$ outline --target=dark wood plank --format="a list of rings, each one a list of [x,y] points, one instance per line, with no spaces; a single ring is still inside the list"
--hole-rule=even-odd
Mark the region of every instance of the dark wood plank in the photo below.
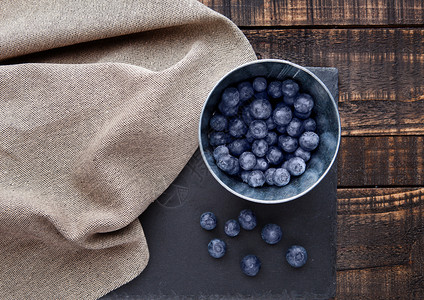
[[[340,187],[391,186],[421,186],[424,182],[424,136],[371,136],[369,137],[343,137],[338,158],[338,184]]]
[[[282,26],[305,25],[397,25],[424,24],[424,5],[422,0],[393,0],[389,1],[373,0],[358,0],[354,1],[348,0],[199,0],[204,4],[230,18],[239,26]]]
[[[424,187],[414,189],[408,188],[338,189],[338,198],[337,283],[337,299],[388,299],[422,299],[424,295],[424,230]]]
[[[414,29],[289,29],[285,30],[244,30],[245,34],[251,43],[259,58],[276,58],[289,60],[304,66],[329,66],[339,68],[340,111],[344,135],[389,135],[400,134],[404,135],[424,133],[424,60],[424,30]]]

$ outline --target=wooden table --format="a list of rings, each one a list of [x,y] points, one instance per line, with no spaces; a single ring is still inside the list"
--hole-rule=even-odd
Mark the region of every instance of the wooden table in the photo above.
[[[337,299],[424,299],[424,0],[351,0],[199,0],[204,4],[228,17],[241,28],[251,43],[259,58],[271,58],[286,59],[304,66],[336,67],[339,71],[339,106],[342,124],[342,142],[338,160],[338,230],[337,253]]]

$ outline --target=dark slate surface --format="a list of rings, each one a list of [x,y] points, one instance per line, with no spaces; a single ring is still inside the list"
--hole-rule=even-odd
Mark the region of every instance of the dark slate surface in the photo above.
[[[327,299],[335,296],[336,288],[336,222],[337,180],[336,163],[322,182],[313,190],[301,198],[287,203],[272,205],[252,203],[234,196],[218,184],[208,171],[198,149],[182,172],[168,189],[140,217],[150,250],[150,260],[146,269],[134,280],[103,297],[102,299],[292,299]],[[239,236],[232,238],[226,236],[223,229],[224,222],[231,218],[237,218],[239,212],[245,208],[250,208],[257,214],[258,226],[252,231],[242,230]],[[302,268],[293,270],[285,261],[285,251],[293,244],[302,245],[308,250],[308,263]],[[266,224],[271,222],[281,225],[284,239],[272,247],[261,240],[260,229]],[[256,277],[248,277],[241,272],[239,264],[242,257],[248,254],[255,254],[262,260],[262,269]],[[325,83],[337,100],[338,71],[334,68],[309,68]],[[227,253],[221,260],[210,257],[207,251],[207,243],[214,238],[222,238],[227,244]],[[200,214],[209,210],[216,214],[218,221],[218,227],[209,232],[202,229],[199,225]]]

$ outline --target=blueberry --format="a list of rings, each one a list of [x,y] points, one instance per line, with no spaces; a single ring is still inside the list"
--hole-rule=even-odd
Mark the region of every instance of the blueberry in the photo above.
[[[217,223],[216,216],[211,212],[205,212],[201,215],[200,220],[200,225],[203,229],[207,230],[211,230],[215,228]]]
[[[230,155],[224,155],[219,158],[217,162],[217,166],[223,171],[230,175],[234,175],[238,173],[240,169],[238,159]]]
[[[287,261],[292,267],[297,268],[301,267],[306,264],[307,258],[307,253],[304,247],[296,245],[294,245],[290,247],[286,253],[286,259]]]
[[[288,106],[284,105],[279,105],[279,106],[275,108],[272,115],[273,117],[274,122],[277,126],[280,125],[288,125],[292,118],[292,111]]]
[[[253,230],[256,226],[257,225],[256,216],[251,209],[245,209],[241,211],[238,217],[238,220],[242,228],[246,230]]]
[[[295,176],[299,176],[304,173],[306,168],[306,164],[304,160],[302,158],[298,157],[294,157],[290,159],[289,158],[287,165],[287,169],[290,173],[291,175]]]
[[[242,259],[240,264],[242,272],[246,275],[249,276],[256,276],[258,273],[261,267],[261,262],[257,256],[251,254],[246,256]]]
[[[278,144],[282,150],[289,153],[294,152],[298,147],[298,141],[297,139],[290,136],[281,135],[278,139]]]
[[[249,186],[254,187],[258,187],[263,186],[265,182],[265,178],[264,173],[260,170],[252,170],[248,176],[247,182]]]
[[[254,137],[256,139],[260,139],[265,138],[268,132],[267,126],[264,120],[254,120],[249,126],[249,131],[253,138]]]
[[[238,138],[239,138],[245,135],[248,129],[245,123],[239,118],[235,118],[230,120],[228,129],[231,136]]]
[[[273,120],[272,117],[269,117],[269,118],[265,120],[266,124],[267,124],[267,128],[268,130],[272,130],[276,128],[276,125]]]
[[[314,101],[312,97],[308,94],[300,94],[295,98],[294,103],[294,110],[298,112],[304,114],[311,112],[314,105]]]
[[[278,137],[277,133],[272,131],[268,131],[268,133],[266,137],[265,136],[265,141],[267,142],[269,146],[274,145],[277,143],[277,139]]]
[[[257,158],[257,162],[254,168],[254,170],[259,170],[263,172],[264,172],[268,169],[269,165],[268,161],[264,158]]]
[[[255,99],[250,105],[250,112],[252,116],[256,119],[260,119],[264,120],[269,118],[270,117],[272,112],[272,108],[271,104],[268,100],[264,99]]]
[[[318,146],[319,142],[319,137],[315,132],[309,131],[305,131],[299,138],[299,144],[303,149],[307,151],[311,151],[315,150]]]
[[[233,117],[237,115],[238,113],[238,106],[228,106],[224,105],[221,101],[218,106],[219,111],[226,117]]]
[[[251,115],[250,110],[250,106],[243,106],[242,111],[242,118],[244,122],[246,125],[250,125],[251,122],[255,120],[255,118]]]
[[[221,146],[216,147],[213,152],[213,157],[217,160],[222,156],[230,154],[229,153],[229,149],[228,147],[224,145],[219,145]]]
[[[287,134],[293,137],[298,137],[302,134],[304,130],[303,126],[303,122],[297,118],[293,118],[289,124],[287,126],[286,131],[287,129]]]
[[[230,153],[235,156],[238,157],[244,152],[249,151],[251,148],[251,146],[249,142],[245,139],[236,139],[227,145],[228,148]]]
[[[265,174],[266,183],[269,185],[274,185],[273,176],[276,170],[275,168],[269,168],[269,169],[265,171],[264,176]]]
[[[221,102],[224,106],[229,107],[233,107],[238,105],[240,100],[239,90],[238,92],[237,88],[231,87],[227,87],[223,92],[221,98]]]
[[[311,153],[310,152],[305,150],[300,147],[294,152],[294,154],[297,158],[298,157],[302,158],[305,162],[309,161],[311,157]]]
[[[301,113],[295,110],[294,112],[294,116],[298,118],[303,120],[307,119],[311,116],[312,112],[313,111],[311,111],[307,113]]]
[[[215,258],[220,258],[224,256],[226,252],[226,248],[227,248],[226,244],[223,240],[219,239],[214,239],[210,241],[208,245],[208,251],[211,256]]]
[[[274,185],[279,186],[283,186],[287,185],[290,181],[290,174],[287,169],[283,168],[279,168],[274,171],[272,179]]]
[[[232,219],[231,219],[226,222],[224,227],[224,231],[228,236],[233,237],[237,236],[240,232],[240,225],[236,220]]]
[[[256,162],[256,157],[252,152],[248,152],[248,151],[242,153],[239,158],[239,163],[240,167],[244,170],[251,170],[255,167],[257,160]]]
[[[252,151],[255,155],[257,157],[264,157],[266,154],[268,150],[268,144],[265,139],[257,139],[259,140],[255,140],[252,144]]]
[[[254,91],[251,83],[246,81],[239,83],[237,87],[237,88],[239,92],[239,98],[240,102],[244,102],[248,100],[253,97],[254,93]]]
[[[268,151],[266,155],[266,157],[270,164],[276,165],[281,164],[284,158],[282,151],[277,147],[275,146],[270,146]]]
[[[280,125],[276,127],[277,131],[281,134],[283,134],[287,133],[287,125]]]
[[[267,87],[267,80],[263,77],[256,77],[253,81],[253,85],[252,83],[253,89],[257,92],[261,92],[266,91]]]
[[[229,143],[232,139],[230,135],[228,133],[222,132],[211,132],[209,136],[209,142],[213,147]]]
[[[269,96],[273,98],[278,98],[282,97],[283,93],[282,92],[282,82],[280,81],[273,81],[269,83],[267,91]]]
[[[228,126],[228,122],[227,118],[222,115],[223,114],[216,113],[211,117],[210,121],[210,125],[213,130],[218,131],[222,131],[226,130]]]
[[[279,225],[270,223],[264,226],[261,232],[261,236],[263,240],[267,243],[271,245],[273,245],[277,243],[281,240],[282,236],[282,231]]]
[[[310,118],[307,119],[303,121],[303,126],[305,131],[315,131],[316,129],[316,121],[314,119]]]
[[[294,81],[290,79],[286,79],[288,80],[284,80],[282,83],[281,89],[284,96],[292,98],[299,92],[299,85]]]

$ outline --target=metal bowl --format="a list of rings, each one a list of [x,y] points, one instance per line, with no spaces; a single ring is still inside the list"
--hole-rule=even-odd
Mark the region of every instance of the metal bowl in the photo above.
[[[335,161],[339,148],[341,136],[341,127],[337,104],[328,89],[319,78],[306,68],[285,60],[264,59],[245,64],[227,73],[215,86],[210,93],[202,109],[199,126],[199,145],[202,156],[209,170],[217,181],[230,192],[239,197],[253,202],[271,204],[281,203],[293,200],[300,197],[313,189],[325,176]],[[298,177],[292,177],[290,183],[284,187],[266,186],[253,188],[236,177],[229,176],[218,168],[213,157],[213,148],[209,143],[208,134],[211,130],[209,124],[210,118],[217,109],[223,89],[243,81],[252,79],[259,76],[280,80],[291,78],[300,83],[301,91],[308,93],[314,98],[315,102],[313,110],[317,124],[317,133],[320,138],[319,146],[313,153],[311,158],[307,163],[307,167],[305,173]]]

